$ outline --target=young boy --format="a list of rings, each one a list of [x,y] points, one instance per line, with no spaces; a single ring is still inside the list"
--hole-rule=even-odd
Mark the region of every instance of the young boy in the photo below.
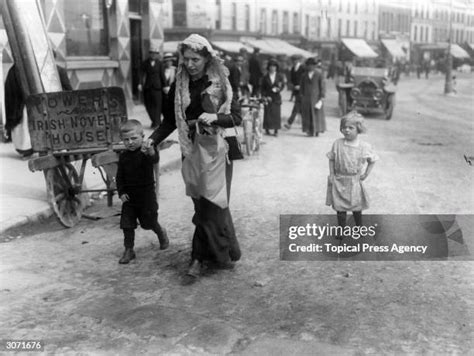
[[[135,232],[138,219],[142,228],[148,230],[150,229],[156,233],[160,244],[160,249],[165,250],[169,245],[169,241],[165,229],[161,227],[158,221],[158,205],[155,192],[155,185],[153,165],[159,161],[159,155],[153,146],[148,149],[142,146],[144,135],[143,128],[140,122],[136,120],[128,120],[121,126],[120,130],[121,138],[125,146],[126,150],[120,154],[116,179],[118,194],[123,203],[122,208],[120,224],[120,228],[123,230],[125,251],[122,257],[119,261],[120,264],[127,264],[136,257],[134,250],[133,252]]]

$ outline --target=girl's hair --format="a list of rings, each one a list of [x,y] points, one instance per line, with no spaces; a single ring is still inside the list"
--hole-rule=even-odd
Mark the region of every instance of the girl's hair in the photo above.
[[[358,133],[363,133],[367,132],[367,129],[365,125],[364,118],[363,116],[355,111],[351,111],[341,118],[340,125],[340,132],[344,128],[347,123],[351,123],[355,124]]]

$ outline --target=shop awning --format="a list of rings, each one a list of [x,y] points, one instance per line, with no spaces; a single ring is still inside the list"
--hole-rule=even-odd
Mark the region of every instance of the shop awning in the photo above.
[[[255,39],[249,38],[245,38],[240,41],[254,48],[259,48],[262,54],[277,55],[284,55],[289,56],[296,55],[300,55],[305,58],[314,57],[315,54],[292,45],[284,40],[273,38]]]
[[[406,57],[406,54],[401,45],[397,40],[391,39],[382,39],[381,41],[384,46],[393,58],[402,58]]]
[[[451,44],[451,55],[455,57],[460,59],[465,58],[470,58],[469,54],[461,47],[459,45],[455,44]]]
[[[277,39],[266,39],[267,43],[271,46],[277,51],[281,51],[288,56],[297,55],[299,55],[305,58],[313,57],[317,56],[315,54],[292,45],[289,43],[283,40]]]
[[[459,45],[452,43],[451,46],[451,51],[450,51],[452,56],[460,59],[465,58],[470,58],[469,54],[461,47]],[[441,43],[423,45],[419,48],[422,50],[442,50],[446,51],[448,47],[449,44],[445,42]]]
[[[251,39],[248,38],[240,40],[244,43],[252,47],[253,48],[259,48],[260,52],[260,53],[264,54],[275,55],[280,55],[285,54],[284,51],[280,50],[281,49],[276,49],[265,40],[261,39]]]
[[[342,43],[355,55],[358,57],[363,58],[375,58],[378,56],[376,52],[367,44],[367,42],[362,39],[350,38],[343,38],[345,39],[341,39]]]
[[[245,48],[248,52],[252,52],[253,48],[241,42],[237,41],[212,41],[212,46],[220,50],[231,53],[236,54],[240,53],[240,49]]]

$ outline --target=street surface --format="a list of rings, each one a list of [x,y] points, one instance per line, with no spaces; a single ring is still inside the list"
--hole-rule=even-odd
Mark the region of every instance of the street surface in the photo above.
[[[83,219],[75,228],[63,229],[54,218],[7,232],[0,245],[0,333],[2,339],[44,339],[46,352],[52,354],[188,355],[205,354],[281,355],[300,354],[342,355],[419,354],[473,354],[474,262],[451,258],[446,261],[416,262],[286,262],[279,259],[279,214],[334,214],[325,202],[328,167],[326,153],[340,136],[335,84],[330,80],[325,104],[328,130],[319,137],[307,138],[298,124],[276,137],[265,136],[260,155],[235,162],[231,201],[231,209],[243,256],[234,270],[208,271],[195,285],[181,286],[181,280],[188,263],[193,229],[191,200],[185,196],[180,170],[166,172],[160,178],[160,222],[167,228],[171,243],[169,250],[161,251],[153,233],[137,229],[136,244],[137,259],[129,265],[118,265],[123,249],[118,215],[98,220]],[[444,76],[434,74],[429,80],[401,77],[393,119],[389,121],[373,116],[367,119],[368,133],[360,138],[372,143],[380,158],[366,182],[372,205],[366,214],[474,214],[473,168],[466,163],[463,155],[474,156],[473,131],[473,75],[457,73],[457,96],[443,96]],[[463,237],[469,251],[474,251],[474,230],[463,230]],[[289,115],[293,103],[286,101],[282,109],[284,118]],[[92,210],[106,209],[100,201]],[[115,209],[120,206],[115,197]]]

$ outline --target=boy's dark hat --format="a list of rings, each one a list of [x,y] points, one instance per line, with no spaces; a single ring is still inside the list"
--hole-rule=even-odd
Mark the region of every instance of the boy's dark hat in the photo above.
[[[316,65],[316,60],[312,57],[308,58],[306,61],[306,65]]]

